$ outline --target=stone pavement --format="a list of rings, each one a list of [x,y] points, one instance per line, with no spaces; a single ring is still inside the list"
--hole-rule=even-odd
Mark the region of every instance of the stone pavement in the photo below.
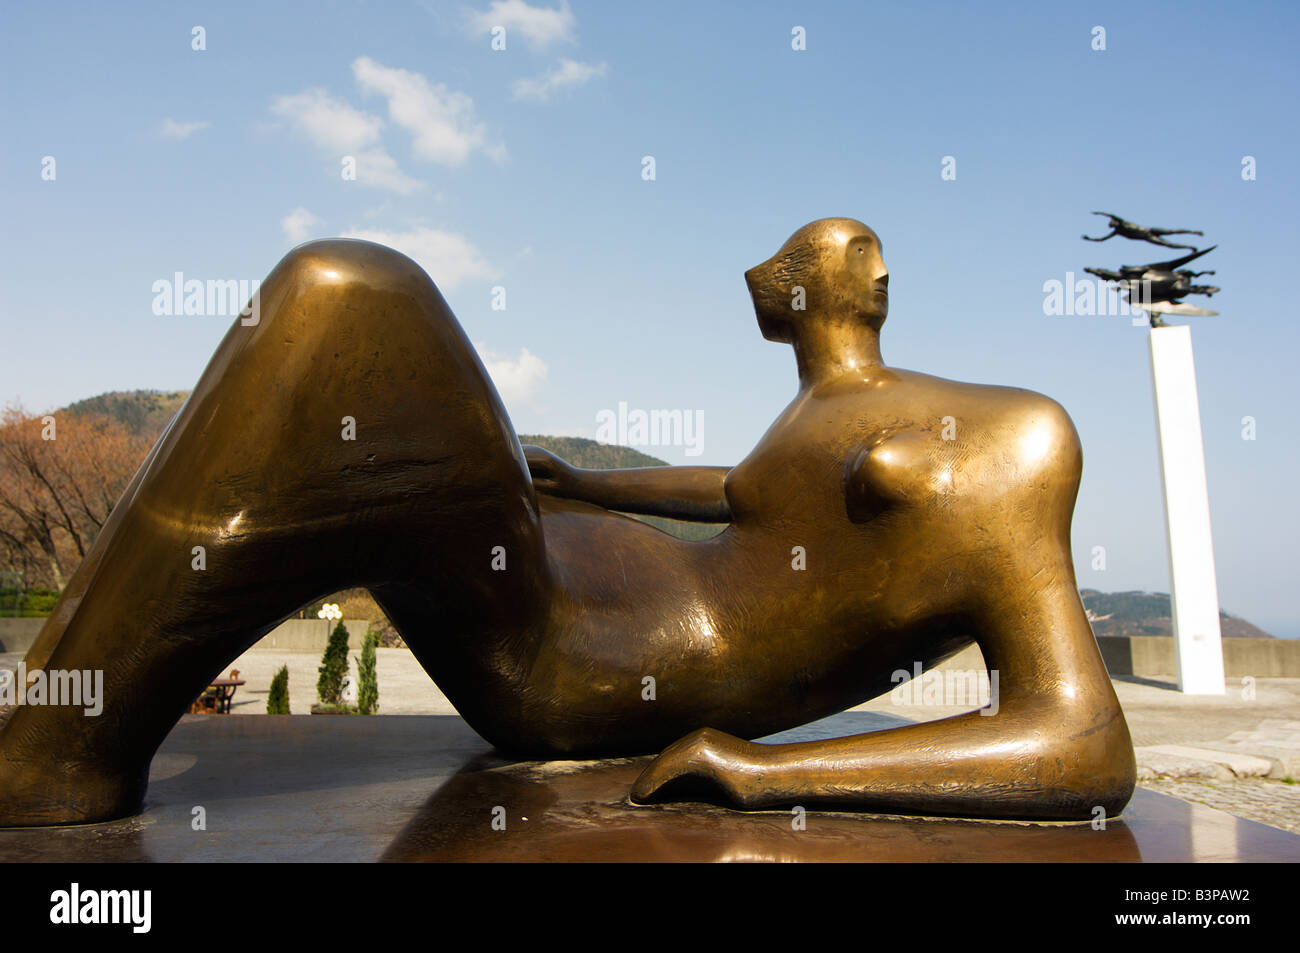
[[[1300,781],[1300,678],[1261,678],[1244,685],[1230,679],[1225,696],[1184,696],[1175,691],[1173,679],[1121,678],[1113,680],[1135,743],[1141,786],[1292,831],[1300,832],[1300,784],[1287,783],[1286,778]],[[237,691],[231,712],[244,715],[264,713],[271,678],[281,665],[289,666],[290,707],[293,714],[307,714],[314,700],[319,657],[316,653],[252,649],[232,665],[248,683]],[[377,649],[380,714],[453,715],[455,710],[406,649]],[[903,692],[886,695],[851,710],[871,716],[863,719],[861,731],[952,716],[979,706],[924,704],[919,691],[907,698]],[[22,655],[0,654],[0,668],[15,669]],[[977,667],[983,659],[963,655],[949,661]],[[353,651],[352,673],[358,653]]]
[[[1259,678],[1252,683],[1229,679],[1225,696],[1183,696],[1174,690],[1174,680],[1128,679],[1114,681],[1136,748],[1140,786],[1294,832],[1300,832],[1300,785],[1286,780],[1300,781],[1300,678]]]

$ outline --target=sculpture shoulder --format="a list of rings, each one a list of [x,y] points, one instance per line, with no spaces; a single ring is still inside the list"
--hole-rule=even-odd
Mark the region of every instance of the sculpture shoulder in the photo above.
[[[1010,491],[1017,487],[1035,491],[1056,487],[1073,492],[1081,475],[1082,453],[1078,434],[1067,412],[1058,402],[1042,394],[1020,388],[966,383],[907,372],[900,376],[900,421],[907,421],[873,436],[846,461],[846,485],[852,518],[868,518],[886,505],[974,493]]]
[[[1041,393],[1019,387],[961,382],[910,371],[897,371],[900,385],[912,393],[907,403],[927,407],[928,413],[915,415],[922,420],[937,418],[941,422],[948,418],[955,425],[946,436],[950,439],[958,439],[952,430],[960,431],[963,421],[974,429],[966,437],[982,437],[984,441],[1036,434],[1036,439],[1064,447],[1079,446],[1079,437],[1070,415],[1059,402]]]
[[[897,384],[908,391],[920,393],[924,392],[936,396],[948,394],[979,400],[987,400],[1001,407],[1017,405],[1032,406],[1053,405],[1064,412],[1059,403],[1042,393],[1019,387],[997,384],[976,383],[945,378],[917,371],[894,368],[890,368],[891,376],[895,378]]]

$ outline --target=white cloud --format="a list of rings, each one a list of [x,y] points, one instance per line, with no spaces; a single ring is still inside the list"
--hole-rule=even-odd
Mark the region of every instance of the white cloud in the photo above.
[[[547,101],[553,91],[582,85],[594,77],[604,75],[606,71],[606,64],[593,65],[562,58],[559,66],[536,78],[516,80],[512,85],[513,96],[517,99],[530,99],[540,101]]]
[[[278,96],[272,101],[271,112],[288,121],[293,129],[321,147],[340,154],[356,151],[379,142],[383,122],[381,118],[361,111],[342,101],[333,98],[324,89],[315,88],[296,94]]]
[[[355,157],[357,165],[356,171],[358,184],[386,189],[402,195],[409,195],[426,188],[425,183],[406,174],[399,167],[396,161],[382,147],[358,152]]]
[[[500,163],[506,156],[504,144],[488,142],[486,128],[476,118],[473,100],[467,95],[430,82],[420,73],[384,66],[367,57],[359,57],[351,64],[355,78],[363,93],[377,93],[386,98],[390,122],[413,135],[412,151],[418,159],[452,165],[462,164],[477,149]],[[299,93],[276,96],[271,103],[271,113],[338,162],[345,154],[356,159],[356,182],[406,196],[425,189],[427,184],[403,171],[384,143],[385,119],[336,98],[322,88],[311,88]]]
[[[409,195],[424,188],[425,184],[402,171],[395,160],[380,143],[384,122],[382,118],[358,109],[317,87],[297,94],[277,96],[272,102],[271,111],[288,122],[292,129],[338,160],[345,154],[352,155],[356,162],[356,181],[365,186],[389,190],[402,195]]]
[[[406,232],[385,231],[372,229],[356,229],[343,233],[343,237],[373,241],[396,249],[416,261],[442,290],[452,290],[465,280],[497,277],[499,272],[487,263],[478,249],[461,235],[420,226]]]
[[[179,122],[169,117],[163,120],[159,128],[159,133],[163,138],[184,139],[196,132],[210,126],[210,122],[204,121]]]
[[[523,0],[494,0],[486,11],[471,13],[469,21],[471,30],[478,33],[487,33],[497,26],[505,27],[507,48],[512,34],[518,33],[534,48],[545,48],[557,41],[573,43],[576,21],[567,0],[562,0],[560,8],[533,7]]]
[[[518,357],[513,359],[490,351],[481,343],[476,343],[475,347],[488,372],[507,407],[531,402],[547,375],[547,366],[542,360],[525,348],[521,348]]]
[[[466,94],[450,90],[443,84],[434,84],[421,74],[403,69],[386,67],[363,55],[352,63],[353,74],[364,92],[382,94],[387,100],[389,118],[414,136],[413,148],[417,157],[449,165],[460,165],[477,149],[499,153],[499,148],[486,145],[486,128],[477,121],[472,98]]]
[[[280,224],[289,240],[296,244],[301,243],[307,239],[311,232],[313,226],[320,224],[321,220],[305,208],[300,206],[296,208],[282,219]]]

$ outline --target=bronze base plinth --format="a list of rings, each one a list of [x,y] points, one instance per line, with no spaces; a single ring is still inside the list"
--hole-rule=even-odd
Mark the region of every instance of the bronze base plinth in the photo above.
[[[1090,824],[1053,824],[905,818],[808,809],[800,831],[793,811],[742,812],[698,801],[636,807],[626,793],[647,758],[584,762],[508,763],[457,718],[448,716],[389,716],[321,719],[308,716],[187,716],[165,741],[156,759],[144,812],[136,817],[89,826],[0,830],[0,863],[31,861],[607,861],[1063,861],[1233,861],[1300,861],[1300,836],[1139,788],[1120,818],[1095,831]],[[207,830],[193,830],[194,806],[204,806]],[[498,807],[503,808],[505,830],[494,828]],[[850,717],[838,731],[861,729]]]

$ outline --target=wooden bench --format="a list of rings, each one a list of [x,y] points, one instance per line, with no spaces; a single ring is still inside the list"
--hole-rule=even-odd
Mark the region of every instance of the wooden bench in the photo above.
[[[204,713],[229,714],[235,692],[237,687],[247,683],[239,678],[239,670],[232,669],[228,677],[214,680],[189,708],[188,713]]]

